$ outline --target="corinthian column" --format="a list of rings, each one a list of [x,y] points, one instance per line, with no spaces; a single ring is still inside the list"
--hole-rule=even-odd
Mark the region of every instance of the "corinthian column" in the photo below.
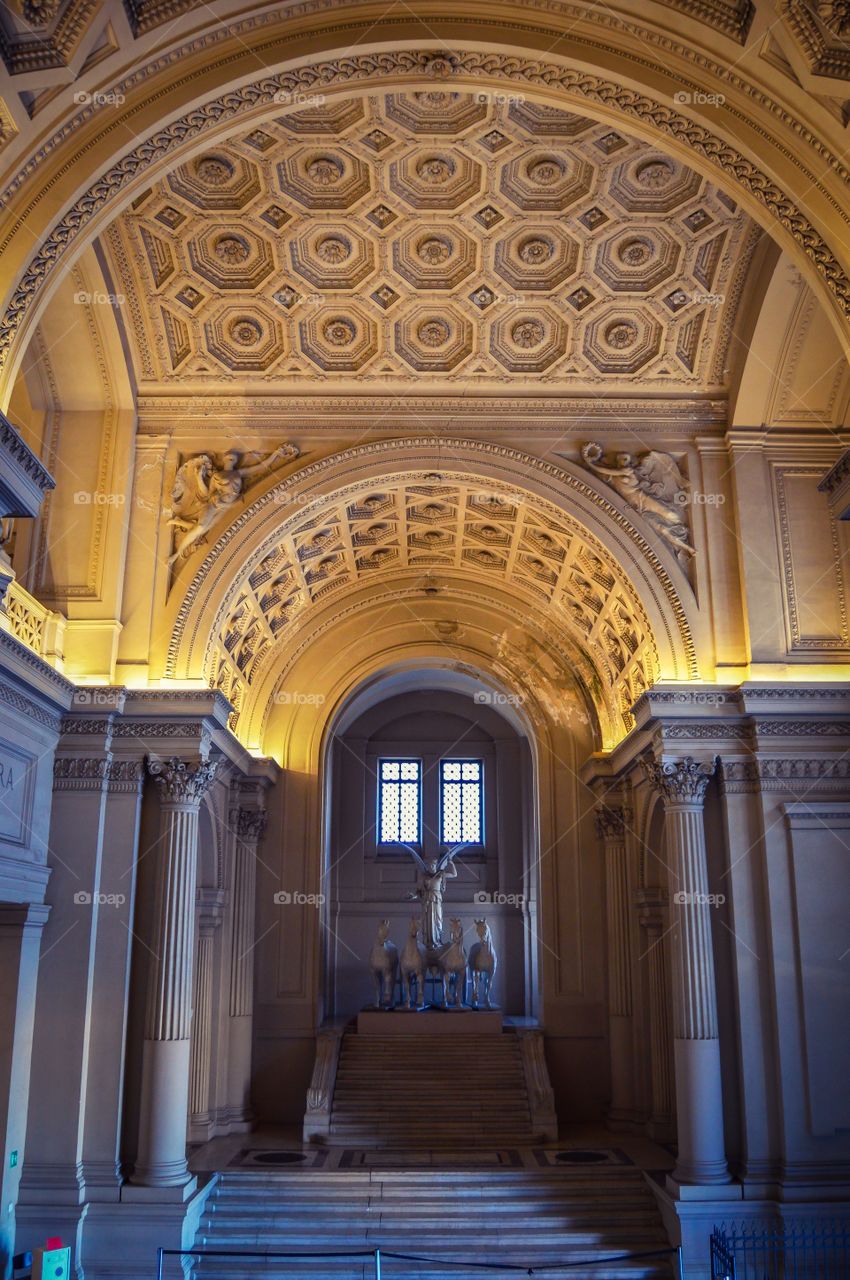
[[[673,1175],[676,1182],[687,1184],[729,1183],[730,1179],[725,1158],[719,1038],[703,815],[705,792],[714,768],[689,758],[646,762],[647,775],[665,799],[665,841],[673,891],[673,1012],[678,1144],[678,1161]]]
[[[182,1186],[189,1181],[186,1153],[186,1133],[190,1079],[190,1035],[192,1007],[198,820],[200,802],[216,774],[217,762],[172,760],[148,760],[148,770],[160,789],[161,807],[156,894],[143,1057],[139,1152],[133,1181],[147,1186],[166,1187]]]
[[[235,830],[233,874],[230,992],[229,1110],[232,1123],[237,1126],[250,1124],[251,1117],[250,1094],[252,1043],[256,870],[258,846],[265,828],[267,814],[261,808],[239,808],[230,811]]]
[[[611,1124],[629,1122],[633,1117],[632,1004],[632,982],[629,931],[629,900],[625,834],[626,824],[631,820],[631,812],[621,807],[602,806],[595,813],[597,835],[603,844],[605,860],[608,970],[609,1033],[611,1068],[611,1100],[608,1117]]]

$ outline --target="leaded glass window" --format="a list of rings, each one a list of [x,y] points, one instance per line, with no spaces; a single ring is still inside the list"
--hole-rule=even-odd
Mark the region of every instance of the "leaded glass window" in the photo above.
[[[421,827],[421,760],[383,759],[379,763],[378,823],[380,843],[419,843]]]
[[[441,842],[448,844],[463,843],[480,845],[483,841],[483,763],[479,760],[457,760],[445,759],[440,762],[440,812]]]

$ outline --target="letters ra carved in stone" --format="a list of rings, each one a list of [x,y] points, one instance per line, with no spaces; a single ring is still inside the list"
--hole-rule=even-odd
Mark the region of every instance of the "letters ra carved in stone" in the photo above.
[[[284,444],[265,457],[249,464],[238,450],[227,450],[217,463],[213,454],[203,453],[186,459],[177,470],[171,493],[172,505],[163,512],[168,524],[175,530],[176,544],[168,565],[189,555],[196,544],[203,541],[219,516],[237,503],[243,494],[246,484],[284,460],[293,460],[299,456],[298,448],[290,444]]]
[[[614,490],[630,506],[646,518],[660,535],[674,550],[680,562],[684,564],[696,553],[690,541],[687,512],[690,496],[688,482],[674,458],[668,453],[650,451],[637,458],[626,452],[615,454],[615,466],[605,460],[600,444],[589,442],[582,447],[581,455],[585,465]]]

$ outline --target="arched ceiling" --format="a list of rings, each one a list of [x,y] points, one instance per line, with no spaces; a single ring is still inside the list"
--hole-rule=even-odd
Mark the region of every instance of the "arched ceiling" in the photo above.
[[[535,387],[601,394],[622,392],[716,394],[727,386],[727,350],[750,258],[759,232],[728,194],[669,156],[608,125],[511,95],[459,93],[439,85],[417,92],[327,100],[318,95],[184,162],[137,198],[100,238],[127,331],[137,387],[148,394],[163,391],[345,390],[467,387],[476,390]]]
[[[484,489],[479,481],[425,475],[419,479],[379,484],[328,502],[299,521],[292,521],[276,543],[251,561],[218,613],[207,652],[206,676],[235,705],[234,729],[270,670],[285,688],[287,667],[326,615],[332,618],[361,607],[365,642],[388,589],[395,600],[407,600],[411,634],[422,628],[422,604],[437,597],[454,601],[455,617],[463,617],[463,593],[491,597],[494,634],[506,626],[507,616],[549,638],[566,671],[573,670],[597,710],[608,738],[621,736],[631,726],[630,707],[659,674],[659,656],[649,622],[632,584],[610,554],[577,522],[500,485]],[[453,633],[450,625],[444,637],[450,645]]]

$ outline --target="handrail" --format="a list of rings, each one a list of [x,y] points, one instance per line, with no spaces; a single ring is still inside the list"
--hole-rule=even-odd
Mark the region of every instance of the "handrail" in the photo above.
[[[532,1276],[579,1267],[590,1267],[628,1260],[676,1255],[678,1276],[681,1280],[684,1274],[681,1246],[656,1250],[624,1253],[570,1262],[546,1264],[537,1268],[523,1264],[501,1262],[497,1263],[442,1259],[396,1252],[376,1247],[372,1249],[325,1252],[235,1251],[221,1250],[167,1249],[160,1247],[157,1252],[158,1261],[157,1280],[164,1280],[164,1259],[170,1256],[182,1257],[248,1259],[360,1258],[369,1257],[375,1259],[375,1280],[381,1280],[381,1259],[391,1259],[425,1263],[429,1265],[470,1268],[495,1271],[513,1271]]]

